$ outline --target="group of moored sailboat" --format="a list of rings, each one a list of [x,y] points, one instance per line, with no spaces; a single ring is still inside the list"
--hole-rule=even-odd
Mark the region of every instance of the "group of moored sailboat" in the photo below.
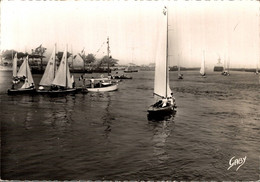
[[[29,58],[28,56],[25,58],[17,74],[17,53],[13,60],[13,81],[12,88],[8,90],[8,94],[36,93],[43,94],[58,94],[75,93],[77,90],[75,86],[75,82],[74,77],[70,72],[68,62],[67,51],[67,47],[66,47],[59,65],[59,67],[57,70],[56,53],[56,44],[45,69],[44,73],[40,81],[38,90],[36,89],[34,83],[30,67],[28,62]],[[99,78],[97,79],[88,79],[91,83],[88,85],[84,85],[84,87],[79,89],[84,91],[93,92],[101,92],[112,91],[117,90],[117,84],[112,82],[109,78]],[[20,82],[24,82],[21,88],[17,88]]]

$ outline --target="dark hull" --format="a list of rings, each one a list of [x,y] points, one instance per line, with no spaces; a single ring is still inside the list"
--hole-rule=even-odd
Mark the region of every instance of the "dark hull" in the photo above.
[[[147,113],[156,114],[161,114],[168,113],[174,111],[174,106],[159,107],[154,107],[153,105],[149,107],[147,111],[149,112]]]
[[[161,108],[154,107],[153,105],[149,107],[147,111],[148,111],[148,113],[147,117],[149,121],[159,121],[166,120],[173,116],[176,112],[174,108],[176,107],[174,106],[167,106],[162,108],[160,107]]]
[[[125,70],[124,72],[127,73],[138,72],[138,70],[127,70],[129,71]]]
[[[116,76],[113,78],[118,79],[132,79],[132,77],[120,76]]]
[[[36,93],[36,89],[8,89],[7,93],[10,95],[27,94],[35,94]]]
[[[62,89],[58,90],[37,90],[37,93],[40,94],[55,95],[60,95],[69,94],[76,93],[77,91],[77,89],[73,89],[75,88],[71,89],[67,89],[61,90]]]

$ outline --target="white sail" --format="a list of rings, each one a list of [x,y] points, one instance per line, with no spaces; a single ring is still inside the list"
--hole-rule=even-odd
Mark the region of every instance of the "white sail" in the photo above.
[[[17,53],[16,53],[13,60],[13,77],[16,77],[17,75]]]
[[[41,80],[39,84],[39,85],[46,86],[51,86],[52,83],[55,77],[55,73],[57,69],[56,70],[57,65],[56,67],[56,60],[55,62],[56,56],[56,45],[49,60],[45,69],[45,71]]]
[[[23,58],[23,62],[19,69],[18,74],[17,72],[17,77],[26,77],[26,60],[27,59]]]
[[[201,63],[201,67],[200,72],[201,75],[205,75],[205,57],[203,53],[203,59]]]
[[[155,71],[154,90],[154,94],[155,96],[164,97],[170,97],[171,95],[171,90],[169,86],[169,73],[167,49],[169,47],[164,45],[166,44],[167,46],[168,42],[168,35],[167,30],[168,32],[167,16],[167,12],[165,12],[164,23],[166,24],[165,28],[160,29],[161,31],[160,33],[162,38],[158,40],[158,47],[157,51],[158,51],[155,63]]]
[[[28,56],[27,56],[23,63],[25,66],[24,65],[25,69],[25,73],[24,76],[26,77],[25,80],[25,82],[21,88],[29,88],[29,87],[34,85],[34,82],[31,72],[28,61],[28,58],[29,60]]]
[[[67,59],[67,47],[66,47],[64,52],[63,55],[62,59],[60,63],[60,65],[56,74],[55,78],[52,83],[53,85],[62,86],[68,88],[72,88],[72,82],[69,69]]]

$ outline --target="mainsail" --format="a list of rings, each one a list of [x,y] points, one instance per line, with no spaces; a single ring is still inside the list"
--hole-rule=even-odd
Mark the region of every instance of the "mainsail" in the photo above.
[[[16,53],[13,60],[13,77],[16,77],[17,75],[17,53]]]
[[[154,90],[154,94],[155,96],[164,97],[170,97],[171,95],[171,90],[169,86],[169,76],[168,57],[168,16],[165,8],[164,13],[164,15],[166,15],[164,19],[164,23],[166,24],[166,29],[162,28],[160,34],[161,32],[161,36],[158,37],[165,37],[161,39],[160,39],[158,43],[158,51],[155,63],[155,71]],[[165,45],[166,42],[166,47]]]
[[[34,82],[31,72],[28,61],[28,58],[29,60],[28,55],[25,60],[23,62],[22,66],[21,66],[19,71],[17,75],[17,76],[21,77],[25,76],[25,82],[21,88],[29,88],[29,87],[34,85]]]
[[[23,58],[23,62],[19,69],[18,74],[17,72],[17,77],[26,77],[26,58]]]
[[[60,63],[60,65],[56,74],[55,78],[52,83],[54,85],[61,86],[67,88],[72,88],[72,80],[71,78],[69,69],[67,59],[67,47],[66,47],[64,52],[63,55],[62,59]]]
[[[56,63],[55,58],[56,60],[56,44],[55,47],[49,60],[45,69],[45,71],[41,80],[39,84],[39,85],[46,86],[51,86],[52,83],[55,77],[55,73],[57,69]]]

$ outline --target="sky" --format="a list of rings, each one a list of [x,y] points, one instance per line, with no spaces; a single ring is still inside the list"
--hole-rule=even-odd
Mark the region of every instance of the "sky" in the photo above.
[[[11,1],[3,0],[1,3],[1,50],[11,49],[30,52],[41,44],[47,48],[47,52],[46,57],[50,56],[56,42],[58,51],[64,51],[66,45],[68,45],[68,50],[75,54],[80,53],[83,47],[86,53],[93,53],[98,59],[107,54],[106,49],[106,41],[108,36],[110,41],[110,48],[112,57],[119,60],[119,64],[133,63],[139,65],[152,63],[161,57],[165,56],[165,52],[158,51],[160,46],[166,46],[165,32],[167,24],[164,20],[163,9],[166,5],[168,9],[168,34],[169,62],[171,66],[179,64],[185,67],[199,67],[203,59],[205,59],[206,67],[210,68],[214,66],[220,57],[222,63],[226,60],[230,60],[230,67],[238,67],[253,68],[260,64],[260,20],[259,15],[260,9],[260,5],[259,1],[247,0],[237,1],[184,1],[180,0],[176,1],[23,1],[17,0]]]

